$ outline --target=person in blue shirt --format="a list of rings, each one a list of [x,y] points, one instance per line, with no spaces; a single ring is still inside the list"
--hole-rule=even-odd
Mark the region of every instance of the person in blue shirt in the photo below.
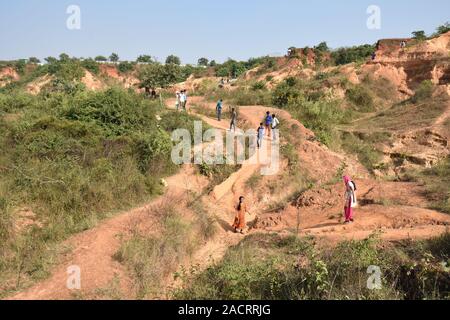
[[[220,99],[217,104],[216,106],[217,120],[220,121],[221,121],[222,107],[223,107],[222,105],[223,101],[224,100]]]
[[[266,114],[265,123],[265,129],[266,127],[268,137],[272,136],[271,135],[272,126],[273,118],[270,113],[269,110]]]

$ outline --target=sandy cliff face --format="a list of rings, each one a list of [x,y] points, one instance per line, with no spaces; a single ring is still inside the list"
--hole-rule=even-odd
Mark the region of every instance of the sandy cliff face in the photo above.
[[[420,42],[409,39],[395,39],[381,40],[378,42],[375,60],[363,67],[369,72],[375,71],[380,76],[385,76],[398,85],[400,92],[410,95],[423,80],[431,80],[434,84],[446,86],[450,83],[450,31],[436,38]],[[401,41],[406,41],[407,45],[402,49],[400,45]]]
[[[18,74],[14,68],[10,67],[5,67],[1,69],[0,70],[0,87],[3,87],[11,82],[16,81],[18,81],[20,78],[19,74]]]

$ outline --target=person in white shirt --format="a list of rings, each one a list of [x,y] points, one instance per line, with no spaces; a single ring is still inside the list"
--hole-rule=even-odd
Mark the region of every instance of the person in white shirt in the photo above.
[[[276,140],[279,133],[279,128],[280,122],[274,113],[272,117],[273,119],[272,124],[273,140]]]
[[[187,100],[188,102],[187,92],[188,91],[184,90],[183,89],[184,101],[183,107],[186,112],[187,110]]]
[[[345,187],[346,188],[344,197],[345,199],[344,211],[345,217],[345,222],[346,224],[350,223],[354,221],[354,217],[353,208],[357,207],[356,190],[356,186],[352,179],[348,176],[344,176],[343,179],[344,179]]]
[[[176,104],[175,102],[176,109],[178,112],[180,105],[180,96],[181,98],[180,93],[178,90],[176,93]]]
[[[186,106],[185,108],[186,101],[186,97],[185,92],[183,89],[180,94],[180,105],[182,109],[186,111]]]

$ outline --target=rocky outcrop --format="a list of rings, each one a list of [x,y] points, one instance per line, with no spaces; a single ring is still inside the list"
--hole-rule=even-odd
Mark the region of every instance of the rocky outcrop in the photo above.
[[[18,81],[20,78],[19,74],[17,72],[14,68],[10,67],[5,67],[1,69],[0,70],[0,88],[5,86],[10,83],[14,81]]]

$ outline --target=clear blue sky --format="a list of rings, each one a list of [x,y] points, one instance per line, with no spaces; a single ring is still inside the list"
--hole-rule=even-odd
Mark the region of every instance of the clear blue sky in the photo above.
[[[287,0],[156,0],[151,1],[135,0],[120,1],[108,0],[15,0],[0,2],[0,60],[5,60],[35,56],[42,58],[65,52],[72,56],[85,57],[117,52],[122,59],[134,59],[140,54],[149,54],[163,60],[171,53],[179,55],[184,63],[194,63],[202,56],[219,61],[229,58],[242,59],[270,54],[284,54],[289,46],[312,46],[324,40],[333,48],[366,43],[375,43],[379,38],[394,37],[408,37],[413,30],[424,30],[429,34],[439,25],[450,20],[450,0],[317,0],[313,1]],[[81,8],[81,30],[71,31],[66,28],[67,7],[73,3]],[[381,30],[369,30],[366,26],[368,15],[365,10],[373,3],[381,8]]]

